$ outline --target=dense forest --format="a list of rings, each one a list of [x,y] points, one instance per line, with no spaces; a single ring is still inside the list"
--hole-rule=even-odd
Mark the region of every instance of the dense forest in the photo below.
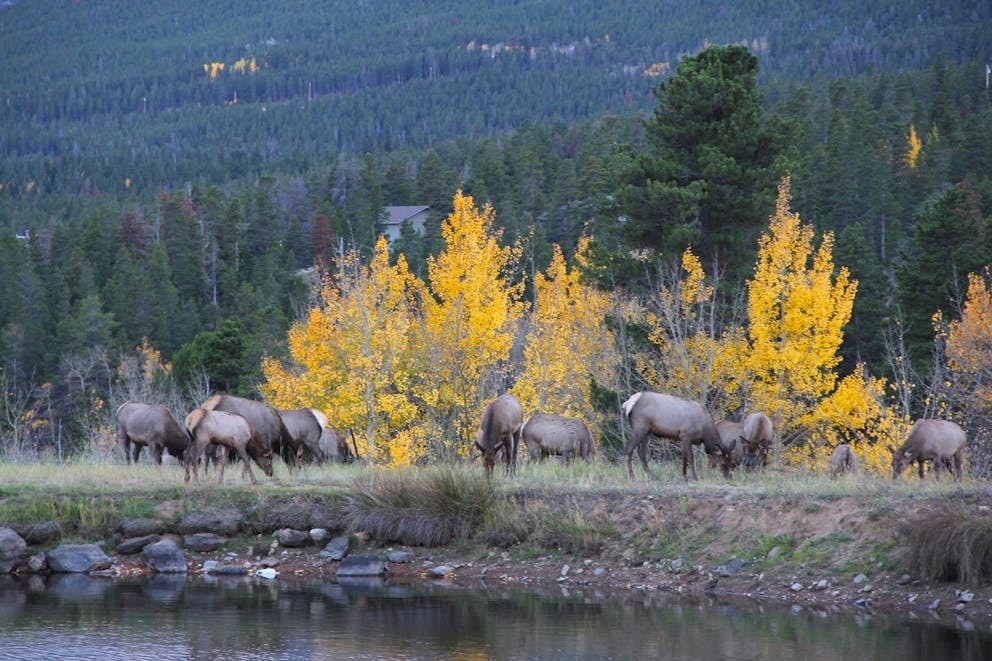
[[[534,275],[552,263],[556,243],[570,259],[585,236],[600,284],[648,296],[661,270],[691,244],[720,285],[723,309],[732,309],[753,269],[760,233],[773,212],[779,176],[791,174],[793,208],[819,232],[835,236],[834,261],[860,282],[841,351],[847,370],[862,362],[874,374],[921,385],[907,406],[915,416],[926,412],[925,384],[938,378],[933,317],[960,318],[970,274],[987,267],[992,213],[992,111],[987,78],[992,7],[981,2],[827,3],[738,2],[717,11],[703,3],[681,2],[383,2],[326,3],[291,12],[277,3],[202,1],[193,12],[183,3],[55,2],[23,0],[0,7],[0,92],[0,356],[4,439],[18,434],[17,446],[44,449],[82,429],[97,403],[116,401],[134,357],[160,356],[189,398],[218,390],[256,396],[265,356],[286,359],[289,326],[319,300],[313,273],[332,274],[351,250],[371,260],[386,205],[428,204],[432,217],[424,236],[407,231],[392,248],[421,277],[444,244],[439,229],[459,189],[494,208],[496,225],[522,250],[515,279],[530,291]],[[622,257],[645,249],[657,272]]]

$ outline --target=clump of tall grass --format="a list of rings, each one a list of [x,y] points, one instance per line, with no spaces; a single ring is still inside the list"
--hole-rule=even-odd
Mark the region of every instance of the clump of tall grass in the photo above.
[[[355,531],[364,531],[378,539],[420,546],[441,546],[458,539],[469,539],[495,516],[500,497],[493,480],[487,479],[480,470],[471,471],[468,467],[443,465],[421,469],[381,471],[356,479],[353,492],[346,496],[343,508],[348,527]]]
[[[906,562],[910,570],[924,580],[955,581],[970,584],[975,584],[992,579],[992,518],[985,514],[947,510],[943,512],[929,514],[903,524],[899,530],[907,540]]]
[[[555,549],[562,553],[583,556],[593,556],[600,552],[605,541],[616,533],[615,527],[605,520],[586,512],[580,503],[562,503],[553,510],[545,510],[531,517],[532,530],[529,536],[534,543],[544,548]]]

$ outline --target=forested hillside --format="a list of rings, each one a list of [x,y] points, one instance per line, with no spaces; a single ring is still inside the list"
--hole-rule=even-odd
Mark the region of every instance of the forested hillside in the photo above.
[[[779,175],[791,174],[792,207],[819,232],[834,234],[833,259],[860,283],[840,351],[845,372],[862,363],[871,374],[901,379],[903,409],[914,416],[924,412],[943,363],[933,360],[935,312],[947,323],[961,317],[971,274],[988,265],[992,192],[992,108],[987,83],[992,7],[985,2],[813,3],[740,2],[721,7],[691,2],[337,2],[290,8],[281,3],[204,1],[200,3],[58,2],[20,0],[0,7],[0,366],[4,385],[3,432],[18,447],[53,447],[60,430],[82,430],[108,404],[152,385],[154,366],[170,363],[169,380],[188,401],[214,389],[257,396],[264,356],[288,360],[287,330],[322,298],[311,286],[313,272],[332,274],[353,254],[369,262],[387,205],[429,204],[432,218],[423,237],[407,232],[390,248],[421,278],[445,245],[440,228],[459,189],[495,210],[495,225],[519,253],[508,274],[535,301],[536,275],[554,263],[556,244],[568,260],[588,237],[587,278],[597,274],[599,287],[650,300],[686,246],[694,246],[717,291],[719,316],[733,318],[758,254],[758,238],[773,213]],[[644,374],[628,361],[626,385],[644,385]],[[738,44],[739,50],[708,49],[710,44]]]

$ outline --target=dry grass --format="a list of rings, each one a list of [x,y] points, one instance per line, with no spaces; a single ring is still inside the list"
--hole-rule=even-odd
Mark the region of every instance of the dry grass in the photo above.
[[[932,513],[903,524],[899,530],[907,538],[906,562],[911,571],[926,581],[956,581],[968,584],[978,584],[992,579],[992,517],[986,512],[969,512],[947,510],[936,514]]]

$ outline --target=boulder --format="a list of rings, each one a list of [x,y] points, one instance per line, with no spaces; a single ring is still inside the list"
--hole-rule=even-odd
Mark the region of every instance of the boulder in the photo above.
[[[395,563],[408,563],[414,561],[414,555],[412,552],[404,550],[392,550],[387,553],[387,561]]]
[[[62,529],[60,524],[54,520],[27,524],[12,524],[10,527],[21,536],[28,545],[41,545],[51,543],[61,538],[62,534]]]
[[[165,527],[164,523],[156,519],[144,518],[123,518],[116,531],[124,538],[138,538],[158,534],[165,532]]]
[[[339,536],[330,541],[319,554],[323,559],[334,561],[342,560],[350,552],[351,541],[348,536]]]
[[[199,552],[208,552],[213,551],[222,546],[228,540],[213,533],[194,533],[183,536],[183,547],[192,551]]]
[[[179,524],[177,529],[180,534],[185,535],[203,532],[212,532],[218,535],[233,536],[237,534],[243,525],[243,517],[241,513],[232,509],[225,509],[191,514],[183,519]]]
[[[360,554],[348,556],[342,560],[336,571],[337,577],[353,577],[382,576],[386,571],[386,567],[385,563],[382,559],[374,555]]]
[[[144,536],[126,539],[119,543],[115,548],[115,552],[122,555],[131,555],[139,552],[145,547],[150,544],[160,541],[161,536],[157,534],[150,534]]]
[[[145,565],[159,573],[184,573],[188,570],[183,552],[172,539],[163,539],[157,542],[147,545],[142,551],[142,557]]]
[[[0,574],[10,573],[16,565],[19,560],[26,552],[27,544],[23,538],[16,532],[10,528],[0,527]]]
[[[280,546],[290,548],[305,547],[310,541],[310,537],[309,532],[290,528],[284,528],[277,531],[276,536]]]
[[[63,544],[48,552],[47,557],[47,563],[50,570],[54,572],[77,573],[106,569],[112,565],[112,559],[105,553],[101,547],[95,544]]]

